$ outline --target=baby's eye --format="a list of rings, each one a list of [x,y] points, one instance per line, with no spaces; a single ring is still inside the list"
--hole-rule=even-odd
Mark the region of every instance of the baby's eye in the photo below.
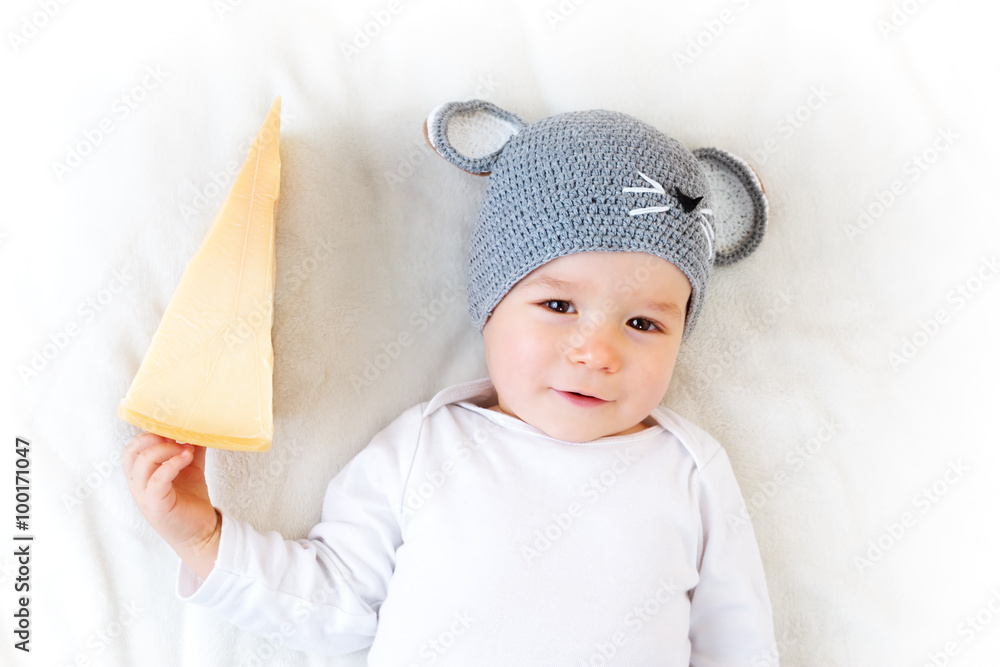
[[[570,302],[562,300],[549,300],[541,303],[544,307],[554,312],[561,313],[570,313],[575,310]]]
[[[635,317],[628,320],[627,325],[641,331],[661,331],[660,327],[655,323],[647,319],[639,317]]]

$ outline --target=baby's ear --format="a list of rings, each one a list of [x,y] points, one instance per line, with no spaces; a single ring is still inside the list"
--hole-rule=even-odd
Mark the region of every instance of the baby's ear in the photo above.
[[[488,175],[502,150],[509,140],[527,125],[519,117],[488,102],[480,100],[446,103],[434,109],[424,123],[424,135],[433,149],[451,163],[467,172],[479,175]]]
[[[737,156],[718,148],[702,148],[693,151],[709,181],[711,192],[711,206],[715,231],[715,265],[726,265],[743,259],[755,250],[762,240],[766,230],[768,213],[768,205],[761,182],[748,164]]]

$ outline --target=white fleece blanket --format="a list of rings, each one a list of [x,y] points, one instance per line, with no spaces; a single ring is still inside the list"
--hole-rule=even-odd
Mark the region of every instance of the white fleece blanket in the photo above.
[[[1000,232],[996,223],[998,6],[985,0],[801,3],[755,0],[688,2],[377,0],[350,3],[181,0],[168,2],[17,0],[3,4],[3,212],[0,228],[5,353],[0,488],[0,660],[3,665],[362,665],[365,653],[328,660],[288,650],[281,635],[254,637],[174,597],[175,556],[146,525],[128,496],[118,455],[135,431],[114,415],[188,260],[200,243],[273,98],[283,96],[281,199],[278,206],[273,449],[265,454],[209,453],[210,486],[217,506],[264,529],[299,538],[318,520],[325,483],[391,419],[444,386],[484,375],[480,335],[469,325],[464,303],[464,249],[485,180],[462,173],[432,153],[420,133],[424,115],[441,102],[484,97],[530,121],[569,109],[610,108],[638,115],[692,148],[716,145],[746,157],[760,175],[770,199],[770,230],[757,252],[743,263],[716,271],[698,328],[682,350],[666,404],[716,435],[734,462],[766,568],[783,666],[994,665],[1000,652],[1000,483],[996,416],[1000,290]],[[30,655],[14,648],[19,572],[13,536],[30,534]],[[15,528],[16,436],[30,441],[30,523],[27,532]]]

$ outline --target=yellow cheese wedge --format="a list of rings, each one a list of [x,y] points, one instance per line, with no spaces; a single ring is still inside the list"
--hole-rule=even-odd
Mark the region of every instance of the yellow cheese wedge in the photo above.
[[[263,451],[270,448],[273,434],[272,409],[272,374],[273,358],[271,338],[275,268],[274,211],[280,188],[279,132],[280,128],[280,97],[275,100],[239,174],[200,247],[188,265],[129,390],[120,403],[118,417],[141,428],[181,442],[232,450]]]

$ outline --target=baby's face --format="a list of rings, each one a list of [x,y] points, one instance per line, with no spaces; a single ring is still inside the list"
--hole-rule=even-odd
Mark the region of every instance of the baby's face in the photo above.
[[[560,257],[541,266],[517,283],[494,309],[483,330],[487,365],[499,397],[499,409],[558,439],[571,442],[585,442],[605,436],[631,433],[644,429],[642,422],[656,407],[668,388],[683,332],[686,305],[691,292],[690,283],[682,271],[664,259],[640,252],[585,252]]]

